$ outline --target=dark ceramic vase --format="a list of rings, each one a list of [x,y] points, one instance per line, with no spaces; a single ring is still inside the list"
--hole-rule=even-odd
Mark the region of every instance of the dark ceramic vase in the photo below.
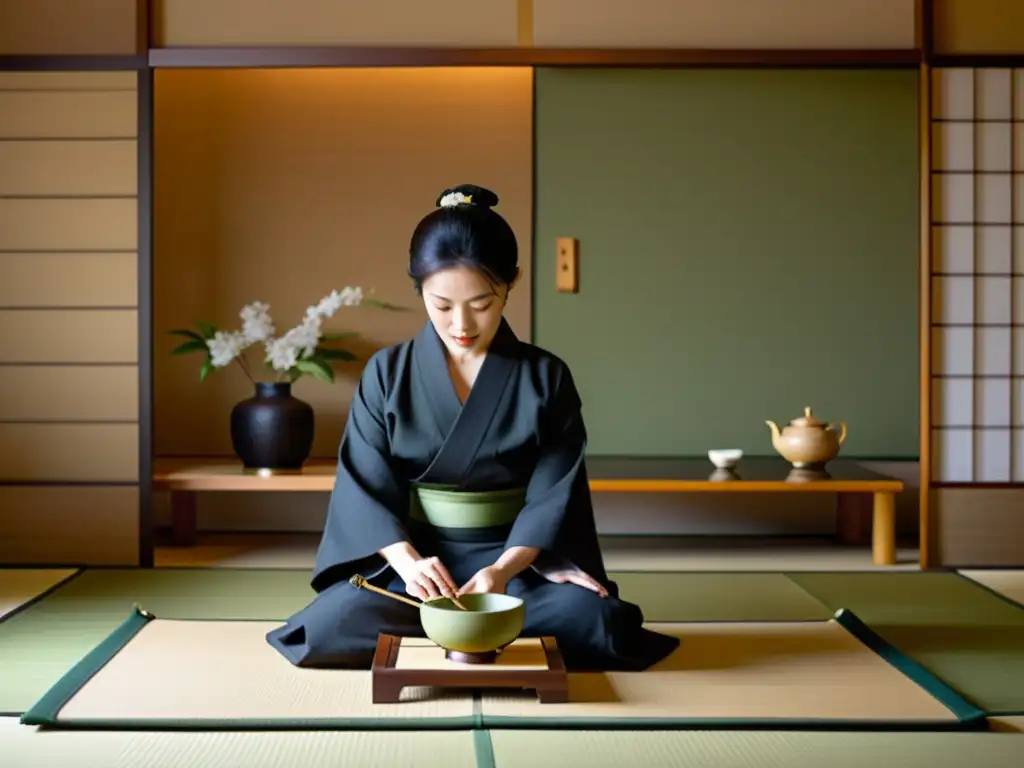
[[[311,451],[314,434],[314,410],[309,404],[291,395],[291,384],[287,382],[257,382],[254,396],[238,403],[231,412],[230,429],[234,450],[247,469],[300,470]]]

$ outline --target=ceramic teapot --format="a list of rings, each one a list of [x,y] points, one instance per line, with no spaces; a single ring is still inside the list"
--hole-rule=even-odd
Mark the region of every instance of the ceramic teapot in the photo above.
[[[811,407],[805,407],[804,416],[793,420],[781,430],[776,423],[770,420],[765,421],[771,430],[772,444],[776,451],[796,468],[819,468],[836,457],[846,438],[847,426],[845,422],[824,422],[814,417]]]

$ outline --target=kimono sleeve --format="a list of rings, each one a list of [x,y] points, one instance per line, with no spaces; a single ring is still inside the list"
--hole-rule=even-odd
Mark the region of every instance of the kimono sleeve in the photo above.
[[[579,563],[600,562],[598,551],[590,552],[597,542],[585,465],[587,436],[582,414],[582,403],[568,368],[563,368],[546,411],[541,437],[540,455],[526,488],[526,503],[513,526],[506,543],[506,547],[520,546],[538,548],[542,551],[532,567],[543,575],[555,569],[579,567]]]
[[[408,508],[408,483],[396,474],[386,427],[385,367],[380,356],[374,356],[364,371],[352,401],[338,453],[337,471],[313,574],[312,585],[317,592],[356,573],[370,579],[384,570],[388,565],[377,551],[409,538],[402,522]]]

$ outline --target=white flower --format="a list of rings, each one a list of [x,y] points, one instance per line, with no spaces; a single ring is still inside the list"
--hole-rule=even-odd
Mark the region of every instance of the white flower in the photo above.
[[[289,343],[286,337],[282,337],[271,341],[266,344],[266,360],[275,370],[282,371],[286,371],[292,368],[298,360],[300,349]]]
[[[302,323],[289,331],[284,338],[291,344],[303,350],[306,355],[313,355],[321,336],[321,319],[315,316],[305,318]]]
[[[261,302],[253,302],[242,309],[240,316],[243,322],[242,333],[248,343],[261,342],[270,339],[275,331],[273,322],[269,314],[269,305]]]
[[[459,192],[452,192],[443,196],[440,201],[440,206],[444,208],[453,207],[463,203],[468,204],[472,202],[472,196],[467,196]]]
[[[270,341],[266,344],[267,360],[275,370],[286,371],[293,367],[300,356],[311,356],[315,351],[321,337],[321,318],[315,314],[308,314],[302,323],[289,331],[281,338]]]
[[[325,317],[331,317],[337,310],[340,306],[340,302],[336,297],[337,292],[334,292],[316,305],[312,305],[306,308],[305,320],[308,321]]]
[[[361,303],[363,296],[362,288],[357,287],[346,287],[340,292],[335,290],[316,305],[308,307],[306,313],[306,319],[318,317],[332,317],[341,306],[357,306]]]
[[[361,304],[363,297],[363,291],[361,287],[350,287],[346,286],[339,295],[341,306],[357,306]]]
[[[233,332],[217,331],[212,339],[207,340],[207,346],[211,354],[211,364],[216,367],[225,367],[240,354],[247,344],[244,335],[240,332]]]
[[[273,338],[276,329],[269,312],[270,306],[263,302],[255,301],[243,307],[239,314],[243,328],[239,331],[217,331],[214,337],[206,342],[214,367],[223,367],[242,354],[251,344],[262,343],[266,353],[265,362],[269,363],[275,370],[285,372],[291,370],[301,358],[313,356],[322,336],[322,321],[331,317],[343,306],[359,306],[363,300],[363,290],[359,287],[347,286],[340,291],[334,290],[315,305],[308,307],[302,322],[279,338]]]

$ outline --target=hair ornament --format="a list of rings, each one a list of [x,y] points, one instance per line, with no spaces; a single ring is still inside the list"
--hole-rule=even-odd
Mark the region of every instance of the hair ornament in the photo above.
[[[451,192],[442,197],[439,204],[441,208],[450,208],[455,207],[460,204],[472,204],[472,195],[465,195],[460,192]]]

